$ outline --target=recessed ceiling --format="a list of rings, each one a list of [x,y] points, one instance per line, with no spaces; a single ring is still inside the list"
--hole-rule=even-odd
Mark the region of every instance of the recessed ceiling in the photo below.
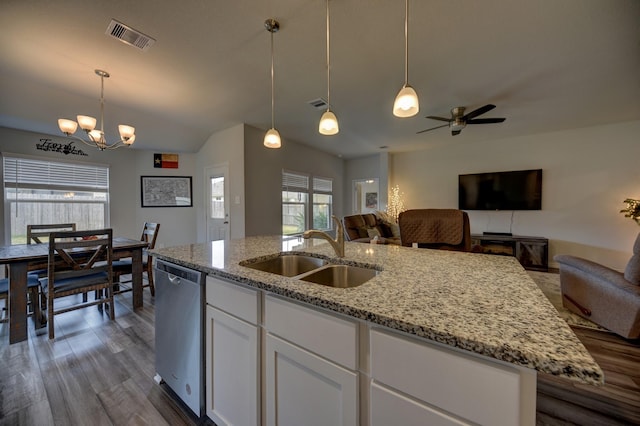
[[[340,134],[328,137],[317,134],[321,112],[308,103],[326,95],[325,2],[321,0],[155,1],[150,0],[90,2],[78,0],[8,0],[0,5],[1,126],[59,135],[56,118],[99,114],[99,81],[93,70],[100,67],[112,75],[105,83],[107,138],[116,139],[118,123],[134,124],[137,136],[134,148],[195,153],[211,134],[242,122],[263,129],[270,128],[270,36],[262,23],[272,16],[282,25],[275,37],[275,124],[285,141],[294,140],[346,158],[369,155],[383,150],[393,152],[416,150],[447,143],[462,144],[640,119],[640,3],[636,0],[486,0],[410,1],[409,34],[409,80],[420,96],[420,114],[404,120],[392,116],[393,99],[404,81],[404,1],[383,0],[331,0],[331,103],[340,123]],[[507,117],[504,123],[487,126],[470,126],[453,138],[446,127],[421,134],[415,132],[438,124],[425,116],[448,116],[451,107],[464,106],[470,110],[491,102],[498,107],[482,117]],[[112,18],[156,40],[146,53],[113,39],[104,33]]]

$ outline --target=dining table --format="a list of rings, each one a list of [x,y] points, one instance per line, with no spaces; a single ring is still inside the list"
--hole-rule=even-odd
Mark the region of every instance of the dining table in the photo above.
[[[27,339],[27,275],[29,271],[48,268],[49,244],[20,244],[5,246],[0,246],[0,264],[9,265],[9,343],[14,344]],[[134,310],[143,306],[143,250],[148,247],[148,242],[121,237],[113,237],[113,252],[112,259],[116,260],[130,257],[132,261],[132,304]]]

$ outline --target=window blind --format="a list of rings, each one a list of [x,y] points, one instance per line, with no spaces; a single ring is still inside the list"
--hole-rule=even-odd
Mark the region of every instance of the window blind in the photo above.
[[[37,188],[62,189],[88,189],[109,191],[109,167],[105,166],[78,164],[26,158],[10,157],[5,156],[3,161],[4,167],[4,181],[5,187]]]
[[[314,177],[313,180],[313,191],[317,193],[321,193],[332,194],[332,179]]]
[[[297,173],[283,171],[282,178],[282,190],[302,191],[306,192],[309,188],[309,176]]]

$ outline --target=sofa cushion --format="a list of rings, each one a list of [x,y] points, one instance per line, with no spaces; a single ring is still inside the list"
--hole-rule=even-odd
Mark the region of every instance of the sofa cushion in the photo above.
[[[376,226],[377,222],[377,217],[373,214],[369,213],[367,214],[363,214],[362,217],[367,228],[372,228]]]
[[[356,229],[358,236],[358,238],[365,238],[369,237],[368,232],[369,228],[363,226]]]

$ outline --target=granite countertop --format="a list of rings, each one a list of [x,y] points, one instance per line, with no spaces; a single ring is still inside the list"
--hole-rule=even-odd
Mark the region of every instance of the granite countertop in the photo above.
[[[555,309],[514,257],[411,248],[392,245],[376,245],[345,242],[345,258],[337,259],[330,245],[322,240],[284,239],[279,236],[260,236],[235,240],[171,247],[152,250],[156,257],[306,303],[475,353],[558,376],[589,384],[602,384],[604,380],[602,371],[569,327],[557,314]],[[376,265],[382,272],[359,287],[345,289],[328,287],[240,266],[240,262],[250,259],[268,258],[285,251],[297,251],[330,258],[340,263]]]

